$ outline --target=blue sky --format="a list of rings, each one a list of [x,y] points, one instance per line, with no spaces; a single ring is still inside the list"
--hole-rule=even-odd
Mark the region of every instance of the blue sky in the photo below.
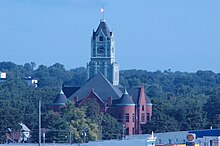
[[[198,70],[211,70],[215,72],[220,72],[220,0],[0,0],[0,61],[11,61],[17,64],[21,64],[34,62],[38,65],[42,65],[50,66],[57,62],[63,64],[66,69],[74,68],[82,66],[86,67],[86,63],[90,61],[90,39],[92,34],[92,30],[97,28],[101,17],[99,9],[104,6],[105,12],[105,19],[110,29],[114,32],[116,43],[116,58],[121,70],[128,69],[143,69],[151,71],[161,70],[165,70],[195,72]]]

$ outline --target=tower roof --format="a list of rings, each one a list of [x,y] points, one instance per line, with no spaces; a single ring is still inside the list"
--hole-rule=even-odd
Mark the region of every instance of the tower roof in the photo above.
[[[107,22],[101,21],[100,22],[100,23],[96,31],[94,32],[93,33],[93,39],[95,39],[95,35],[96,36],[101,32],[103,32],[105,36],[108,36],[106,37],[110,39],[111,35],[112,37],[112,32],[110,32],[108,27],[106,23]]]
[[[133,100],[136,105],[138,105],[139,100],[141,91],[141,87],[131,87],[133,88],[128,88],[127,90],[129,94],[130,95],[131,95]],[[145,93],[146,103],[150,105],[151,103],[152,105],[151,100],[147,95],[146,97],[146,95]],[[121,87],[120,86],[120,90],[122,91],[125,89]]]
[[[120,99],[113,101],[113,105],[118,106],[135,106],[135,105],[132,99],[129,95],[126,89],[125,90],[123,94]]]
[[[61,90],[59,94],[58,93],[53,103],[52,102],[52,106],[65,106],[65,104],[67,101],[68,100],[64,94],[62,90]]]

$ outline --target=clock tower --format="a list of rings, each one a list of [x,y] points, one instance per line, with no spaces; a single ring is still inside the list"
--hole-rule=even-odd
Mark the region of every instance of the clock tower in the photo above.
[[[93,30],[93,33],[91,39],[91,56],[90,61],[87,65],[87,69],[88,79],[92,78],[95,75],[100,72],[114,85],[118,85],[119,83],[119,67],[116,61],[115,60],[115,44],[113,32],[110,32],[108,27],[105,21],[103,20],[101,20],[99,25],[96,31]]]

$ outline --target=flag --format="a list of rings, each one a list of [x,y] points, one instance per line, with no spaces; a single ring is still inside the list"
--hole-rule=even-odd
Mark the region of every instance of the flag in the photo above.
[[[101,7],[100,12],[103,13],[104,11],[103,7],[102,9]]]

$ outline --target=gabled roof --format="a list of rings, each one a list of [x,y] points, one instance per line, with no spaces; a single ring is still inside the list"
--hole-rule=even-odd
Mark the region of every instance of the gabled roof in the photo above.
[[[79,89],[81,88],[79,87],[68,87],[64,86],[63,85],[62,90],[67,98],[68,98]]]
[[[94,32],[93,33],[93,39],[95,39],[95,35],[96,36],[102,31],[103,32],[105,36],[107,36],[108,39],[109,37],[109,40],[112,34],[112,32],[110,32],[108,27],[106,23],[107,22],[101,21],[100,22],[100,23],[96,31]]]
[[[140,95],[140,91],[141,87],[134,87],[132,88],[128,88],[127,90],[129,94],[129,96],[130,94],[135,104],[137,105],[139,100]]]
[[[99,100],[103,105],[105,104],[103,100],[101,99],[97,93],[94,93],[96,92],[92,89],[91,88],[90,94],[79,102],[78,105],[78,106],[82,106],[81,105],[85,103],[83,102],[87,102],[85,101],[89,99],[87,98],[95,98]]]
[[[67,99],[62,90],[61,91],[59,94],[57,94],[56,98],[52,104],[52,106],[65,106],[66,103],[68,99]]]
[[[110,83],[102,73],[98,73],[92,78],[83,86],[74,93],[67,99],[72,100],[75,98],[73,97],[78,97],[78,99],[79,101],[86,97],[90,94],[91,89],[95,89],[93,90],[99,95],[97,96],[101,97],[104,102],[107,101],[108,101],[108,97],[112,97],[113,101],[115,99],[119,99],[121,97],[122,93],[120,90],[116,90],[114,86]]]

